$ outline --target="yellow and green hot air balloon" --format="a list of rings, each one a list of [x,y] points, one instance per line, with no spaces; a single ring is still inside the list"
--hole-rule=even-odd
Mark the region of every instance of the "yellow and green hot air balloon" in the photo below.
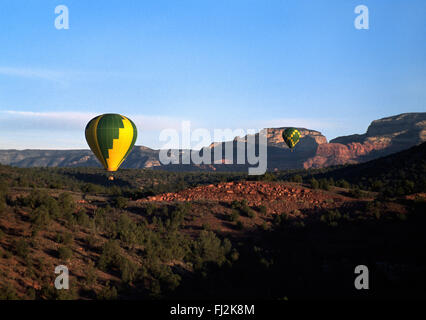
[[[293,149],[297,143],[298,143],[301,135],[299,131],[297,129],[293,128],[287,128],[283,131],[282,135],[285,142],[291,150],[292,149]]]
[[[85,131],[86,140],[89,146],[95,155],[107,171],[116,171],[131,151],[135,143],[137,136],[137,129],[134,123],[129,119],[124,116],[117,114],[105,114],[93,118],[87,125]]]

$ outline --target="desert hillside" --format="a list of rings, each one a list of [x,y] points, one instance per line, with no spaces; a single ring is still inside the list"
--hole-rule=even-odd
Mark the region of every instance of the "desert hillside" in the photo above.
[[[112,182],[102,170],[82,168],[17,168],[0,165],[0,299],[161,299],[177,297],[184,298],[222,298],[231,297],[273,299],[294,299],[311,297],[402,298],[426,296],[426,288],[420,279],[426,274],[425,251],[426,239],[424,235],[426,194],[425,153],[426,143],[408,150],[363,164],[331,169],[281,171],[254,177],[236,173],[182,173],[147,170],[120,170]],[[367,264],[376,283],[366,296],[353,289],[353,268],[360,264]],[[54,268],[61,263],[69,267],[71,291],[54,290]],[[364,172],[366,179],[358,181],[360,169]]]

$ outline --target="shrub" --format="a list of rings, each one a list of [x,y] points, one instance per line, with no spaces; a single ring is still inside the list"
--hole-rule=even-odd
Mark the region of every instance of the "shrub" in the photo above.
[[[125,209],[123,208],[127,207],[128,201],[127,199],[121,196],[118,196],[114,198],[113,202],[113,206],[116,208],[121,209]]]
[[[231,208],[235,209],[239,209],[240,207],[240,202],[236,200],[234,200],[233,202],[232,200],[231,207]]]
[[[91,221],[89,217],[84,209],[82,209],[77,213],[76,218],[77,222],[80,226],[85,227],[89,227],[91,223]]]
[[[68,213],[73,213],[75,206],[75,204],[71,194],[67,193],[63,193],[59,195],[58,200],[59,206],[61,207],[63,215],[70,214]]]
[[[346,180],[342,179],[338,181],[336,185],[339,187],[349,189],[350,187],[350,185]]]
[[[120,246],[119,246],[117,241],[115,240],[110,240],[104,244],[101,255],[100,256],[98,262],[98,266],[101,270],[106,271],[108,271],[108,268],[115,267],[119,267],[120,265],[120,258],[121,260],[120,251]]]
[[[68,290],[55,290],[56,292],[54,300],[75,300],[78,298],[78,294],[75,288],[76,287],[72,287]]]
[[[136,244],[136,239],[137,237],[135,233],[136,231],[136,225],[132,219],[130,218],[125,214],[124,214],[122,215],[121,215],[117,223],[117,233],[120,240],[129,245]]]
[[[314,178],[312,178],[309,183],[310,183],[311,188],[314,189],[318,189],[319,187],[319,182]]]
[[[56,239],[58,243],[61,243],[68,246],[71,245],[74,239],[72,234],[70,233],[65,233],[63,234],[57,234],[57,238]]]
[[[204,231],[205,230],[210,231],[211,229],[211,227],[209,223],[203,223],[202,227]]]
[[[61,246],[58,250],[58,254],[60,259],[66,261],[70,259],[72,257],[73,253],[71,249],[69,247],[65,246]]]
[[[151,284],[149,288],[151,292],[151,296],[155,297],[156,296],[158,297],[161,293],[162,289],[165,291],[172,291],[176,289],[179,285],[181,278],[178,274],[174,274],[170,267],[163,264],[155,264],[151,270],[152,275],[155,280]]]
[[[342,217],[339,211],[337,209],[335,210],[328,210],[325,214],[321,215],[320,220],[325,223],[327,223],[331,226],[337,226],[337,220],[338,222],[341,218]]]
[[[55,218],[56,218],[60,217],[62,212],[58,203],[55,199],[51,197],[49,200],[47,205],[49,212],[50,217]]]
[[[292,182],[301,183],[303,182],[303,179],[301,175],[294,175],[291,179]]]
[[[251,217],[253,214],[253,208],[252,210],[245,199],[241,201],[233,201],[231,205],[232,208],[242,213],[246,216]]]
[[[33,210],[30,217],[32,224],[37,227],[42,227],[46,226],[49,222],[50,221],[50,217],[48,209],[43,205]]]
[[[262,205],[260,205],[259,208],[259,212],[264,215],[265,214],[267,213],[267,209],[266,206]]]
[[[2,212],[6,207],[6,198],[5,194],[0,191],[0,215]]]
[[[235,249],[232,249],[232,250],[230,254],[230,258],[232,261],[236,261],[238,260],[240,255],[239,256],[239,252]]]
[[[155,213],[156,208],[152,203],[148,203],[145,209],[147,215],[149,216],[153,215],[154,211]]]
[[[349,191],[349,195],[355,198],[362,198],[366,196],[366,193],[360,190],[361,189],[357,186],[355,187]]]
[[[213,232],[202,230],[199,238],[193,245],[192,256],[194,261],[199,268],[203,263],[208,262],[213,262],[222,265],[226,260],[226,255],[230,253],[232,248],[231,242],[227,239],[221,241]]]
[[[255,218],[256,216],[255,212],[253,212],[255,211],[250,209],[247,213],[248,217],[251,218]]]
[[[97,293],[97,299],[100,300],[116,300],[118,296],[117,289],[116,290],[115,286],[110,286],[110,284],[108,280],[105,287],[103,287],[101,291]]]
[[[302,212],[298,209],[295,209],[291,211],[291,214],[296,216],[301,215]]]
[[[320,179],[319,182],[319,188],[323,189],[324,190],[328,190],[326,191],[330,190],[330,186],[328,180],[326,179]]]
[[[384,186],[384,183],[382,181],[378,180],[374,180],[371,185],[371,187],[373,191],[377,191],[378,192],[382,190]]]
[[[0,300],[17,300],[18,298],[18,296],[15,289],[9,283],[5,285],[0,287]]]
[[[275,225],[279,225],[281,224],[283,219],[282,216],[283,215],[277,215],[279,214],[275,215],[274,214],[273,222]]]
[[[381,216],[380,210],[374,210],[373,214],[374,214],[377,220],[380,220]]]
[[[400,213],[397,215],[399,220],[403,221],[407,220],[407,215]]]
[[[305,227],[305,223],[302,221],[294,221],[292,224],[293,227],[297,228],[301,228]]]
[[[88,246],[92,248],[96,248],[98,244],[98,240],[97,239],[93,233],[90,233],[86,238],[85,240]]]
[[[276,176],[273,174],[269,172],[268,172],[261,176],[258,176],[258,180],[263,181],[276,181]]]
[[[26,297],[25,299],[28,300],[35,300],[36,298],[36,292],[34,288],[30,287],[27,292]]]
[[[14,246],[14,248],[16,255],[22,258],[26,259],[29,253],[29,245],[26,240],[22,239],[15,241]]]
[[[138,269],[138,266],[134,263],[127,259],[121,259],[119,269],[120,269],[121,277],[122,281],[126,283],[131,283],[136,277]]]
[[[86,275],[86,285],[91,287],[92,286],[97,282],[97,275],[95,266],[92,260],[89,260],[88,263]]]
[[[240,216],[237,210],[233,210],[230,216],[228,217],[230,217],[230,221],[238,221]]]
[[[86,183],[80,188],[83,193],[98,193],[102,192],[102,188],[98,185],[96,185],[92,183]]]
[[[102,230],[105,228],[106,222],[105,213],[105,209],[101,208],[97,208],[94,214],[94,222],[97,229]]]

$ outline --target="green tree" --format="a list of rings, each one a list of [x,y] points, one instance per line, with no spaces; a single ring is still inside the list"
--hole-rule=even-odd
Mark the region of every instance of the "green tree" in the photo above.
[[[317,189],[319,188],[319,184],[318,180],[317,180],[314,178],[312,178],[309,183],[310,183],[311,188],[313,189]]]
[[[128,201],[127,199],[121,196],[118,196],[113,199],[113,206],[116,208],[121,209],[125,209],[123,208],[127,207]]]
[[[14,248],[16,255],[24,259],[26,259],[29,253],[29,246],[28,242],[24,239],[19,239],[14,242]]]
[[[108,281],[105,286],[105,287],[101,288],[103,289],[97,293],[97,299],[100,300],[115,300],[118,298],[118,294],[117,290],[115,286],[110,285],[110,282]]]
[[[49,224],[50,220],[50,216],[49,213],[48,208],[43,205],[33,210],[30,217],[31,221],[35,227],[44,227]]]
[[[117,241],[115,240],[109,240],[104,244],[101,255],[100,256],[98,262],[98,266],[101,270],[106,271],[110,268],[115,267],[119,268],[120,264],[121,255],[120,254],[120,247]]]
[[[292,182],[301,183],[303,182],[303,179],[301,175],[294,175],[291,179]]]
[[[231,242],[227,239],[221,241],[213,232],[202,230],[199,238],[193,245],[192,255],[195,263],[199,266],[206,262],[213,262],[222,265],[226,261],[226,257],[230,252],[232,248]]]
[[[64,261],[68,261],[72,257],[73,253],[71,249],[69,247],[65,246],[61,246],[58,250],[58,254],[60,259]]]

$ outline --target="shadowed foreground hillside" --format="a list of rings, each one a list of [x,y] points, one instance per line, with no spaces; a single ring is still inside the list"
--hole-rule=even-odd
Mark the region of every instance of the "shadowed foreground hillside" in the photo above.
[[[147,170],[122,170],[115,175],[115,181],[109,181],[107,174],[98,169],[73,168],[23,169],[0,165],[0,299],[80,299],[255,298],[259,299],[340,298],[368,299],[387,298],[426,298],[425,184],[424,144],[401,153],[360,165],[318,170],[277,172],[250,178],[244,173],[178,173]],[[369,267],[371,284],[368,292],[354,289],[354,267],[362,264]],[[56,290],[53,285],[55,265],[65,264],[70,269],[70,290]]]

